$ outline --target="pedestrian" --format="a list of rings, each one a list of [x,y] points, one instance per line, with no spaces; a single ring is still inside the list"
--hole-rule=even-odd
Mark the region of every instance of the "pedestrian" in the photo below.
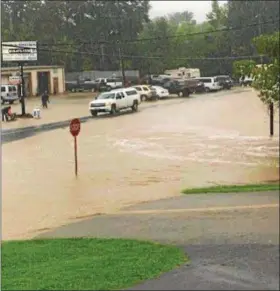
[[[42,100],[42,107],[44,108],[48,108],[47,102],[48,104],[49,102],[49,96],[47,92],[48,91],[45,91],[42,96],[41,98]]]

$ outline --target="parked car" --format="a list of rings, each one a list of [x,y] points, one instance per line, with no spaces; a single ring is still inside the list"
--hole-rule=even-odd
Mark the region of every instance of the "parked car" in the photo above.
[[[138,86],[133,86],[138,92],[140,95],[141,101],[153,100],[157,100],[158,99],[157,96],[156,91],[152,86],[146,85],[136,85]]]
[[[95,86],[94,89],[96,91],[100,91],[100,87],[104,86],[108,89],[106,90],[109,91],[113,89],[121,88],[123,85],[122,80],[118,78],[99,78],[94,81]]]
[[[240,78],[239,81],[240,85],[243,86],[251,86],[253,82],[253,78],[249,76],[244,76]]]
[[[19,97],[18,96],[17,86],[15,85],[1,85],[1,103],[4,104],[6,102],[10,103],[8,104],[13,104],[14,102],[14,101],[18,100]]]
[[[229,77],[231,76],[225,75],[218,75],[220,76],[216,76],[218,82],[222,88],[223,89],[228,89],[228,90],[232,88],[233,84],[233,82],[231,78]]]
[[[164,88],[168,90],[170,94],[176,94],[180,97],[187,97],[191,94],[194,93],[199,83],[197,80],[193,79],[171,79],[170,81],[166,82],[163,86]]]
[[[66,81],[65,84],[66,91],[71,92],[80,92],[84,91],[84,89],[79,81]]]
[[[197,93],[201,93],[205,92],[205,87],[203,82],[198,81],[197,85],[195,87],[194,92]]]
[[[89,110],[91,114],[95,117],[101,112],[106,112],[115,115],[119,111],[124,109],[131,108],[134,113],[138,110],[138,105],[141,103],[140,96],[136,89],[132,87],[126,88],[116,89],[109,92],[104,92],[99,95],[96,99],[90,102],[89,106]]]
[[[160,86],[151,86],[151,89],[154,89],[156,92],[157,97],[160,99],[169,97],[169,91],[166,89]]]
[[[200,77],[195,79],[197,80],[204,83],[205,91],[205,92],[216,91],[217,91],[222,89],[222,87],[219,83],[216,77]]]

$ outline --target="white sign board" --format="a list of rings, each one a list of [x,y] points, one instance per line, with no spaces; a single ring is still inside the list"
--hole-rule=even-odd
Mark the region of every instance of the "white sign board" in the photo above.
[[[9,84],[20,84],[21,82],[21,76],[12,75],[14,76],[9,76]]]
[[[5,62],[15,61],[16,62],[37,61],[37,41],[21,41],[17,42],[2,42],[2,61]]]

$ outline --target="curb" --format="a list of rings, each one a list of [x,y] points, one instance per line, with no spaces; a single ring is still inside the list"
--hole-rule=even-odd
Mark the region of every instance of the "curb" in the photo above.
[[[35,126],[30,126],[21,128],[9,129],[2,129],[1,134],[1,136],[13,134],[24,133],[24,132],[46,130],[54,129],[62,127],[65,127],[69,125],[72,119],[62,121],[49,123]],[[80,122],[83,123],[87,121],[93,117],[89,116],[82,116],[84,117],[79,117]]]

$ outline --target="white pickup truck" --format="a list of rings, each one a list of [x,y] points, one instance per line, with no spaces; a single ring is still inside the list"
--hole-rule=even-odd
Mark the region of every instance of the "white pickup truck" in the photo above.
[[[134,113],[138,110],[138,106],[141,102],[140,96],[138,92],[135,88],[128,88],[116,89],[109,92],[105,92],[100,94],[95,100],[89,103],[89,110],[93,117],[98,116],[98,113],[105,112],[109,113],[114,115],[121,110],[131,108]]]

